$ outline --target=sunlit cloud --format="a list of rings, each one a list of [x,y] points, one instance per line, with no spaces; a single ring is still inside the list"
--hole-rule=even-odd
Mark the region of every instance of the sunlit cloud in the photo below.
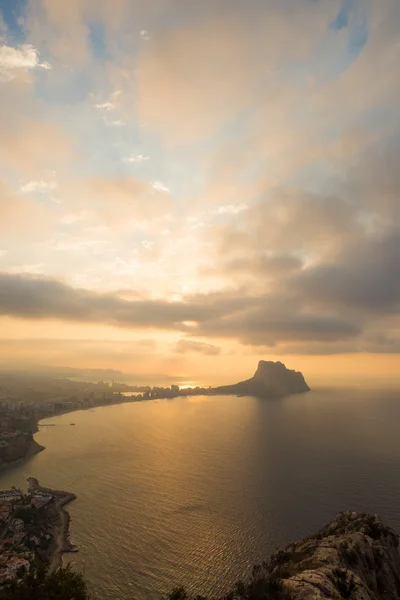
[[[57,182],[54,180],[32,180],[21,186],[20,191],[23,193],[45,193],[53,191],[57,189]]]
[[[169,188],[163,183],[159,181],[155,181],[151,183],[154,190],[169,194],[171,193]]]
[[[125,125],[125,123],[124,121],[120,119],[110,120],[105,117],[104,120],[104,121],[107,126],[120,127],[124,125]]]
[[[248,206],[247,204],[241,203],[242,204],[234,205],[229,205],[221,206],[216,209],[216,213],[219,214],[228,214],[235,215],[247,210]]]
[[[210,344],[205,343],[191,340],[181,339],[175,344],[174,351],[180,354],[193,353],[198,353],[210,356],[215,356],[221,353],[221,347]]]
[[[150,158],[148,155],[140,154],[136,154],[128,157],[122,158],[123,162],[131,163],[142,162],[148,161]]]
[[[26,71],[37,68],[46,70],[50,70],[52,67],[47,61],[40,62],[38,50],[30,44],[22,44],[22,45],[15,47],[4,45],[0,45],[0,81],[6,81],[12,79],[20,69]]]
[[[113,110],[117,107],[111,102],[107,102],[103,103],[99,103],[95,104],[95,108],[100,109],[98,110],[111,111]]]

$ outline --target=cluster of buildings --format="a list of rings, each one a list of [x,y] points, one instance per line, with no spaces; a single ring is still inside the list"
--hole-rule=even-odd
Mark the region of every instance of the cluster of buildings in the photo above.
[[[38,491],[33,491],[27,495],[15,488],[7,490],[0,490],[0,588],[8,583],[15,578],[22,578],[30,569],[34,561],[38,558],[43,559],[52,542],[52,534],[46,516],[41,509],[53,502],[52,496]]]
[[[9,518],[14,510],[14,506],[18,506],[22,500],[22,495],[20,491],[13,488],[14,489],[8,490],[0,490],[0,529],[1,529],[2,524],[6,522]]]
[[[114,381],[84,381],[58,377],[41,376],[25,373],[0,373],[0,411],[7,410],[10,415],[15,414],[25,415],[28,420],[33,418],[37,423],[39,419],[71,411],[83,409],[129,401],[139,401],[145,399],[172,398],[178,396],[212,394],[211,388],[189,387],[180,388],[179,384],[164,387],[145,385],[135,385]]]

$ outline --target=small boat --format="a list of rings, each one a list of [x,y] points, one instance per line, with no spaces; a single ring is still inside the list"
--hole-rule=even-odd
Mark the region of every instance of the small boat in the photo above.
[[[70,423],[71,426],[74,426],[76,424],[74,423]]]

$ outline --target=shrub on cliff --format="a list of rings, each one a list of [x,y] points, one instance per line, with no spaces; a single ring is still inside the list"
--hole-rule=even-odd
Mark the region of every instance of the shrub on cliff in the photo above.
[[[85,582],[81,574],[74,572],[69,565],[61,568],[49,574],[47,565],[41,565],[36,568],[31,570],[22,580],[14,580],[0,595],[1,600],[88,600],[89,598]]]

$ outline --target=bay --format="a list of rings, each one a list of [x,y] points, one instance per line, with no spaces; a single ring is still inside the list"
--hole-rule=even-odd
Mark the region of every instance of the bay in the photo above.
[[[80,547],[80,553],[65,559],[84,572],[94,596],[100,600],[155,599],[178,583],[202,594],[225,591],[239,578],[248,574],[253,564],[266,559],[275,548],[314,532],[341,510],[375,511],[400,532],[400,395],[394,392],[376,391],[317,390],[309,393],[273,400],[224,396],[179,398],[172,400],[130,403],[67,414],[43,421],[55,427],[42,427],[35,437],[47,449],[15,469],[0,474],[0,488],[16,485],[24,487],[27,476],[37,477],[43,485],[77,493],[78,499],[70,505],[72,541]]]

